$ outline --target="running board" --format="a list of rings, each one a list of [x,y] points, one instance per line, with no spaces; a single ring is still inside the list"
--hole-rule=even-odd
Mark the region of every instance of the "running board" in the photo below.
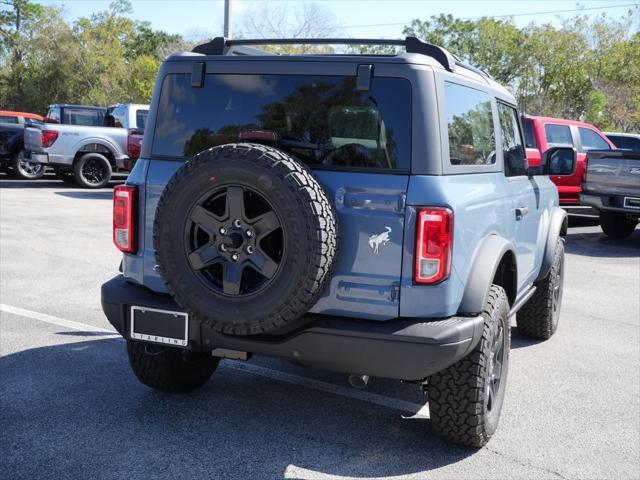
[[[537,289],[537,286],[532,286],[526,294],[516,301],[514,305],[509,312],[509,318],[513,317],[520,309],[533,295]]]

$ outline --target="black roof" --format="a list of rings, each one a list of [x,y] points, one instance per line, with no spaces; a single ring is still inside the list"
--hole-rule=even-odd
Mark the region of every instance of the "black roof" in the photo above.
[[[78,108],[95,110],[99,110],[106,111],[106,107],[91,106],[74,104],[52,104],[47,107],[50,108],[58,107],[67,108],[69,107],[74,108]]]
[[[225,55],[228,49],[235,46],[266,45],[297,45],[301,44],[320,45],[338,44],[343,45],[380,45],[403,46],[406,52],[421,54],[432,58],[448,71],[453,71],[456,66],[465,68],[485,77],[490,78],[487,73],[463,62],[444,48],[423,41],[415,37],[408,37],[401,39],[333,38],[318,38],[304,39],[300,38],[272,39],[228,39],[224,37],[217,37],[208,42],[194,47],[192,52],[207,55]]]

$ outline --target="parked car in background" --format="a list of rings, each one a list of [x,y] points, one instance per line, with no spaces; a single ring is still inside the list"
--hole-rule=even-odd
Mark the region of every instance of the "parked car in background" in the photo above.
[[[526,148],[531,149],[538,149],[541,154],[551,147],[574,147],[577,151],[577,164],[574,174],[569,176],[551,176],[551,180],[555,183],[558,189],[561,205],[579,205],[580,199],[581,186],[585,170],[585,161],[586,153],[591,150],[607,150],[617,148],[595,125],[583,122],[565,119],[524,115],[522,119],[526,142]]]
[[[39,122],[43,122],[45,118],[40,115],[31,113],[0,110],[0,123],[7,124],[24,124],[27,120],[31,120]]]
[[[257,50],[234,56],[234,48],[282,41],[215,39],[187,54],[172,55],[160,68],[142,154],[126,183],[114,189],[113,243],[124,253],[121,273],[102,286],[102,307],[108,319],[126,340],[131,369],[142,383],[162,391],[181,392],[197,389],[209,379],[222,357],[248,360],[254,353],[288,358],[304,365],[344,372],[353,386],[364,387],[370,375],[415,382],[428,392],[431,428],[447,440],[476,448],[485,444],[497,428],[507,380],[512,316],[521,334],[545,340],[557,331],[562,297],[567,213],[558,206],[558,193],[548,174],[571,174],[576,163],[574,148],[549,148],[540,167],[528,168],[515,97],[488,75],[459,61],[446,50],[411,37],[393,43],[407,50],[396,55],[280,56]],[[340,41],[348,44],[376,43],[369,39]]]
[[[23,112],[5,111],[0,110],[0,168],[7,173],[11,173],[17,177],[23,179],[31,180],[40,178],[44,173],[44,167],[40,164],[31,160],[25,155],[24,146],[24,129],[26,124],[31,123],[42,123],[44,119],[41,115]]]
[[[127,105],[123,104],[101,110],[61,107],[61,118],[63,122],[67,120],[81,123],[71,124],[46,123],[25,128],[25,147],[30,153],[31,160],[53,167],[58,177],[67,182],[76,182],[81,186],[87,188],[98,188],[106,186],[114,171],[129,171],[132,163],[127,152],[129,129],[137,129],[139,123],[144,126],[148,112],[148,105]],[[101,118],[102,123],[98,126],[84,124],[95,120]]]
[[[640,152],[640,134],[627,133],[617,132],[603,132],[609,140],[614,143],[617,149],[629,150],[636,152]]]
[[[627,150],[616,150],[614,151],[592,151],[587,153],[587,169],[581,197],[581,203],[592,207],[598,211],[602,230],[608,236],[616,238],[624,238],[630,235],[635,229],[640,217],[640,153]]]
[[[105,121],[106,108],[102,107],[67,104],[56,104],[48,106],[45,122],[55,124],[92,126],[103,126]]]

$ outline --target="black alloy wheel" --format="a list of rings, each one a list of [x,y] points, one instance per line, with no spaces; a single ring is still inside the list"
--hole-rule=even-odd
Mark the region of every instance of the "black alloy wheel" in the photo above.
[[[191,266],[200,282],[215,293],[233,297],[240,297],[252,295],[263,289],[277,276],[286,247],[283,224],[268,201],[253,189],[244,185],[226,185],[204,194],[193,206],[185,222],[184,232],[185,240],[185,253]]]
[[[94,185],[98,185],[102,183],[108,173],[104,166],[102,162],[95,158],[91,158],[86,161],[82,167],[80,171],[83,179],[89,184]]]

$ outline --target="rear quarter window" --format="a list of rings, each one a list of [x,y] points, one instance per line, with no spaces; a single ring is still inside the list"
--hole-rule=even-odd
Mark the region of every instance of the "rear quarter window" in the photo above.
[[[490,94],[485,92],[450,82],[445,82],[445,95],[450,161],[452,165],[491,165],[496,163],[494,126]]]
[[[18,118],[15,116],[0,116],[0,123],[13,124],[18,124]]]
[[[411,143],[411,85],[407,79],[377,77],[373,79],[371,91],[357,91],[355,77],[340,76],[207,74],[203,88],[191,88],[191,74],[169,74],[164,78],[159,103],[151,156],[187,158],[211,147],[240,141],[272,144],[286,151],[314,168],[409,170]]]

